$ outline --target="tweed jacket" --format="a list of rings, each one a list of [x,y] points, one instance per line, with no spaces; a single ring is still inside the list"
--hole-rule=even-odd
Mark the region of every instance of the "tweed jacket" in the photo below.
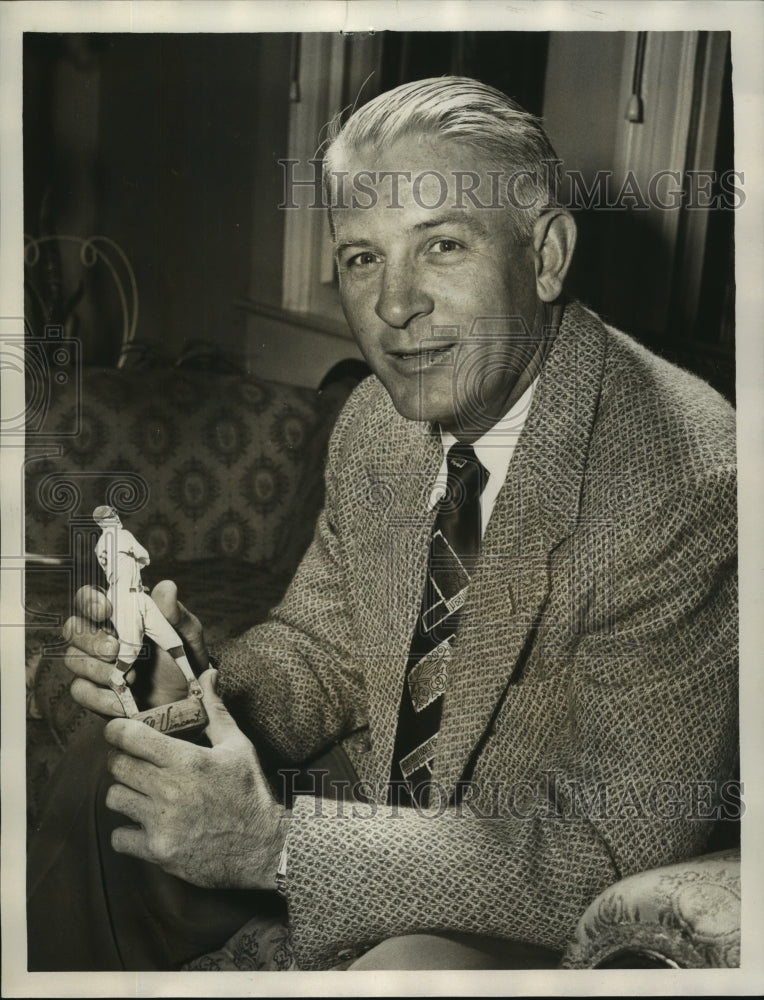
[[[449,667],[430,810],[391,810],[384,805],[408,648],[423,590],[432,514],[427,501],[443,455],[433,428],[400,418],[377,379],[366,379],[351,396],[332,435],[326,473],[326,502],[310,547],[284,600],[267,621],[223,649],[219,689],[240,724],[293,761],[303,761],[341,739],[363,782],[367,803],[334,808],[298,797],[288,837],[287,900],[298,967],[323,969],[392,935],[425,931],[477,932],[562,949],[588,901],[623,876],[701,853],[720,811],[737,752],[737,647],[735,430],[733,409],[703,382],[658,358],[575,303],[571,303],[546,360],[524,428],[486,530]]]

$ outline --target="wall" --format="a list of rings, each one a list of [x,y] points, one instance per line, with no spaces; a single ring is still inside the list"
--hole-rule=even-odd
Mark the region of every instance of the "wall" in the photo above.
[[[243,351],[245,316],[234,304],[249,292],[277,305],[281,297],[282,221],[276,209],[280,181],[273,164],[286,148],[289,35],[139,35],[63,36],[39,36],[29,41],[25,63],[25,160],[28,183],[25,228],[31,235],[54,231],[86,237],[101,232],[117,242],[133,265],[139,292],[137,340],[158,357],[174,359],[194,341],[208,341],[227,351]],[[119,338],[111,307],[101,304],[91,282],[77,308],[87,361],[115,364]],[[66,295],[74,293],[82,269],[66,278]],[[87,316],[94,308],[101,310],[96,321]]]
[[[549,40],[543,115],[545,127],[558,155],[563,161],[562,169],[580,170],[589,186],[598,170],[613,170],[616,160],[616,141],[619,118],[623,117],[625,109],[619,105],[621,80],[626,38],[623,32],[552,32]],[[569,284],[573,293],[598,309],[602,309],[606,293],[618,264],[610,243],[611,216],[607,211],[581,211],[577,212],[578,242]]]
[[[263,54],[256,36],[125,35],[111,37],[103,54],[101,118],[101,184],[100,217],[104,230],[120,242],[134,266],[141,298],[139,336],[173,358],[193,340],[212,340],[225,349],[236,348],[243,326],[231,303],[248,283],[252,219],[253,162],[257,155],[257,120],[254,110]]]
[[[613,165],[617,118],[626,110],[617,105],[624,51],[625,35],[619,32],[552,32],[549,37],[543,111],[544,125],[556,150],[567,166],[581,170],[588,180],[596,170]]]

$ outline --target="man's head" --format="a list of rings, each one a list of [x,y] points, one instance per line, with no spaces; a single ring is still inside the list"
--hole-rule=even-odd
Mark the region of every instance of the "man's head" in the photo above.
[[[375,99],[355,113],[341,129],[334,129],[326,154],[325,170],[344,312],[366,358],[404,417],[435,421],[462,437],[477,437],[496,421],[514,401],[513,391],[543,342],[546,307],[559,297],[575,243],[575,226],[569,215],[556,205],[556,157],[537,120],[501,93],[474,80],[449,77],[410,83]]]
[[[121,526],[121,521],[116,511],[111,507],[107,505],[100,505],[94,509],[92,516],[95,522],[102,528],[108,527]]]

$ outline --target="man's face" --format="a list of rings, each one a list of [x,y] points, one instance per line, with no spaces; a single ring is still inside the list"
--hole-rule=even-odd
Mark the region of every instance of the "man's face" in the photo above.
[[[408,419],[433,421],[467,440],[480,435],[508,410],[516,381],[533,356],[542,333],[541,304],[537,298],[533,251],[529,242],[519,242],[508,209],[492,204],[484,156],[465,144],[422,135],[405,137],[381,153],[361,150],[338,167],[349,172],[343,201],[333,211],[341,299],[346,318],[370,367],[383,383],[398,411]],[[482,175],[476,198],[491,207],[480,208],[464,192],[466,171]],[[411,179],[400,177],[395,191],[391,177],[380,176],[383,171],[410,171]],[[352,203],[354,176],[370,191],[368,195],[356,185],[356,206]]]

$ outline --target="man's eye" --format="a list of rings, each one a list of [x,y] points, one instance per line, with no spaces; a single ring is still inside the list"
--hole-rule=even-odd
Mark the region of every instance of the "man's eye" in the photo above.
[[[378,256],[371,252],[366,251],[355,255],[348,259],[345,266],[349,268],[361,268],[370,266],[378,262]]]
[[[430,251],[438,254],[443,253],[449,253],[462,248],[458,242],[452,239],[439,239],[430,246]]]

